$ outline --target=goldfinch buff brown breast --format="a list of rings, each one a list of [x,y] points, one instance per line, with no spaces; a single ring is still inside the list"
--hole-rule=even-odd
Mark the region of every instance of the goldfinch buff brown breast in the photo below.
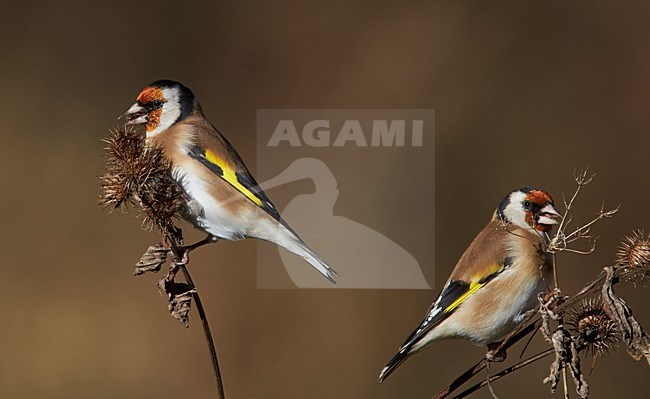
[[[248,237],[259,238],[276,244],[303,258],[333,283],[335,273],[298,235],[281,217],[275,207],[257,183],[234,148],[218,130],[206,119],[196,98],[190,89],[175,81],[161,80],[150,84],[138,95],[137,102],[122,116],[128,120],[127,125],[145,125],[147,143],[160,146],[173,165],[173,176],[185,192],[187,201],[184,217],[196,227],[208,233],[207,242],[219,239],[236,240]]]
[[[495,211],[491,220],[472,242],[461,257],[437,299],[427,312],[426,317],[400,348],[398,352],[380,372],[380,383],[411,355],[439,340],[454,338],[462,338],[480,345],[487,345],[500,341],[524,320],[526,312],[537,307],[537,294],[548,291],[550,276],[552,272],[550,257],[546,251],[547,241],[546,234],[556,222],[559,213],[555,210],[551,196],[539,189],[521,188],[508,194]]]

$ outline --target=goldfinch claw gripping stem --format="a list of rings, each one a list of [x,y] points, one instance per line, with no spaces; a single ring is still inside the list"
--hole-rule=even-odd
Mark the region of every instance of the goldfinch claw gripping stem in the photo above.
[[[502,341],[498,342],[487,344],[488,350],[485,356],[486,361],[491,362],[502,362],[506,359],[507,355],[505,350],[501,349],[501,345]]]

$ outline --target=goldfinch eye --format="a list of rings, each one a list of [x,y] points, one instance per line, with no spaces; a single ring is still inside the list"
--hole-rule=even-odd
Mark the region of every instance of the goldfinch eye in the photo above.
[[[144,105],[144,107],[148,113],[152,111],[160,108],[163,106],[164,102],[160,100],[154,100]]]
[[[523,203],[523,207],[526,209],[530,209],[532,204],[531,201],[527,200],[526,199]]]

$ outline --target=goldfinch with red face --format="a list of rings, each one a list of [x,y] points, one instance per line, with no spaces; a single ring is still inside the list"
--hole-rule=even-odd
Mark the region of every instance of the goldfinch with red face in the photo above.
[[[173,176],[182,188],[187,198],[187,205],[183,216],[197,228],[208,233],[208,237],[193,247],[221,239],[234,240],[252,237],[272,242],[303,258],[333,283],[335,272],[317,254],[312,251],[281,217],[274,206],[255,180],[234,148],[218,130],[206,119],[198,102],[191,90],[178,82],[167,80],[160,80],[150,84],[137,96],[137,100],[123,116],[127,125],[144,125],[146,132],[146,142],[160,146],[173,165]]]
[[[540,189],[522,188],[512,192],[506,196],[495,211],[491,220],[468,247],[456,265],[438,298],[428,311],[426,317],[416,330],[409,336],[398,352],[381,371],[379,378],[380,383],[411,355],[440,340],[454,338],[462,338],[477,344],[490,346],[500,341],[524,320],[526,311],[538,308],[538,293],[548,292],[552,269],[550,256],[546,251],[548,233],[560,215],[556,210],[550,195]]]

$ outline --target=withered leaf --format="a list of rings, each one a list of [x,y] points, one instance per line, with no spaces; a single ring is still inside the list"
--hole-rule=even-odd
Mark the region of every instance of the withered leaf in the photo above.
[[[191,301],[193,296],[198,291],[190,285],[186,283],[181,283],[163,278],[159,283],[159,287],[166,293],[169,301],[168,308],[172,316],[173,317],[179,320],[184,327],[189,327],[189,312],[191,308]]]
[[[631,308],[613,291],[614,268],[610,267],[605,267],[606,277],[602,289],[603,308],[608,316],[617,323],[619,331],[628,348],[628,353],[637,361],[644,357],[650,365],[650,338],[645,332],[637,320],[633,317]]]
[[[141,275],[147,272],[158,272],[161,268],[164,263],[166,263],[169,250],[161,244],[157,244],[155,245],[149,246],[145,254],[143,254],[140,260],[137,264],[133,274],[137,276],[137,275]]]

